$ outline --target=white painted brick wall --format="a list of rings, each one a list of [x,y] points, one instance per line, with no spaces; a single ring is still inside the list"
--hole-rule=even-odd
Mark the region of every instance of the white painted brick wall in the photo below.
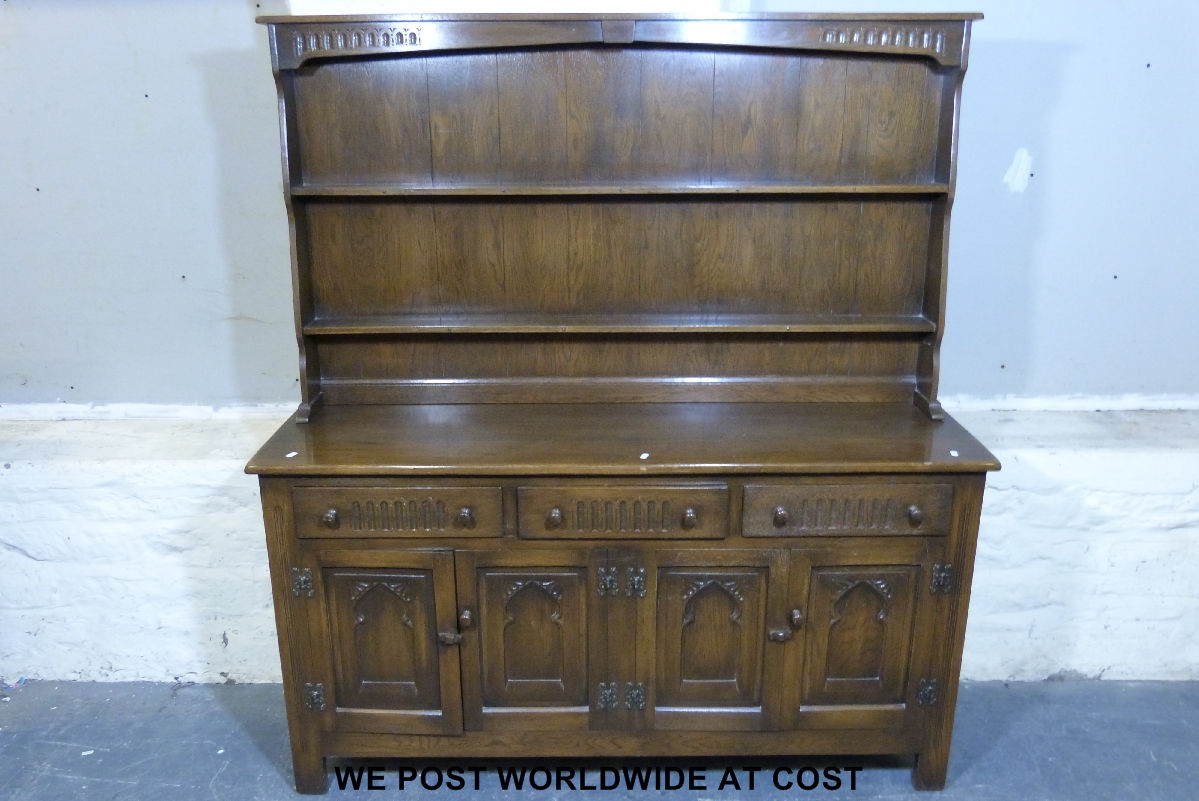
[[[246,460],[286,414],[278,413],[191,419],[0,420],[0,677],[111,680],[277,681],[280,677],[256,480],[241,473]],[[1199,679],[1199,412],[973,412],[961,411],[957,417],[997,453],[1005,467],[988,484],[963,668],[965,678],[1034,680],[1057,674],[1149,679]]]
[[[1081,413],[1041,412],[999,413],[958,412],[957,418],[1000,456],[1004,470],[990,476],[985,497],[963,669],[964,677],[979,679],[1038,679],[1062,672],[1115,679],[1199,679],[1199,412],[1160,411]]]

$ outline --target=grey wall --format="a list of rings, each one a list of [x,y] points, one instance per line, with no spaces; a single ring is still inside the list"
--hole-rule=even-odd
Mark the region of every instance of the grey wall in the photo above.
[[[298,397],[285,216],[282,204],[275,99],[264,35],[253,14],[287,10],[284,0],[258,3],[241,0],[4,0],[0,13],[0,404],[51,401],[227,404],[290,401]],[[1199,228],[1199,205],[1191,196],[1199,181],[1199,73],[1192,61],[1199,5],[1190,0],[937,3],[933,2],[821,2],[825,10],[983,10],[988,18],[976,25],[964,103],[942,393],[977,396],[1154,393],[1199,394],[1199,269],[1192,240]],[[1021,147],[1033,158],[1026,190],[1015,193],[1003,180]],[[292,0],[294,12],[359,10],[368,3]],[[756,10],[799,10],[794,2],[725,5]],[[520,7],[565,10],[563,3],[533,2]]]

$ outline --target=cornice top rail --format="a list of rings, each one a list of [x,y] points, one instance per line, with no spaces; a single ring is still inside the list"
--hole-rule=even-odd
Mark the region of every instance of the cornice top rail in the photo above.
[[[311,59],[408,54],[417,52],[578,45],[623,45],[636,44],[839,51],[929,58],[944,66],[964,66],[965,47],[971,22],[980,14],[918,14],[896,15],[862,14],[749,14],[597,15],[575,14],[541,15],[419,14],[304,17],[263,17],[258,20],[269,24],[275,70],[295,69]]]
[[[922,21],[972,21],[982,19],[984,15],[980,12],[890,14],[886,13],[746,12],[717,13],[566,13],[552,14],[518,13],[496,14],[468,13],[434,13],[346,15],[266,15],[256,17],[256,23],[263,24],[378,23],[410,21],[530,21],[543,20],[566,21],[607,20],[668,20],[677,21],[718,20],[722,21],[739,20],[765,21],[774,20],[817,21],[894,21],[899,22]]]

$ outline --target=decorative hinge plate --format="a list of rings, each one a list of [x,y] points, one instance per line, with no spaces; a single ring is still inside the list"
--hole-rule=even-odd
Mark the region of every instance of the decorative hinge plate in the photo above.
[[[315,593],[312,572],[310,568],[302,568],[291,567],[292,589],[293,595],[297,597],[313,597]]]
[[[618,703],[617,694],[617,686],[615,682],[606,683],[602,682],[598,684],[598,708],[604,710],[615,709]]]
[[[642,598],[646,597],[646,572],[644,567],[630,567],[627,569],[628,583],[625,594],[629,597],[633,597]]]
[[[931,594],[947,594],[953,591],[955,584],[954,569],[952,563],[942,564],[937,563],[933,565],[930,587]]]
[[[646,708],[646,692],[644,683],[634,683],[630,682],[626,684],[626,693],[625,708],[631,710],[642,710]]]
[[[602,567],[598,569],[598,592],[601,597],[606,596],[617,596],[619,592],[617,571],[615,567]]]
[[[323,683],[306,683],[304,689],[304,704],[309,710],[316,711],[324,711],[326,706]]]
[[[929,678],[919,680],[918,690],[916,698],[918,706],[931,706],[936,705],[939,701],[939,683],[937,679]]]

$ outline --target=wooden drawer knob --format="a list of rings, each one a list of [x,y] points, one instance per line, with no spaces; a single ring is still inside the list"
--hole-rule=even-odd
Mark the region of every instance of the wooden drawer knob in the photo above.
[[[459,629],[468,629],[473,625],[474,619],[472,611],[468,609],[463,609],[459,615]]]
[[[911,526],[916,527],[922,523],[924,516],[922,509],[917,505],[914,504],[909,506],[907,512],[908,519]]]
[[[553,507],[546,518],[547,526],[551,528],[559,528],[565,523],[564,515],[562,509],[558,507]]]
[[[690,530],[696,528],[699,524],[699,519],[696,510],[692,507],[687,507],[684,512],[681,524],[683,529]]]
[[[322,522],[328,529],[337,529],[340,523],[338,513],[336,509],[330,509],[322,516]]]
[[[788,521],[789,517],[787,510],[783,506],[779,506],[774,510],[773,519],[773,524],[775,528],[781,528],[785,527]]]
[[[475,528],[476,522],[472,509],[469,507],[464,507],[459,510],[455,520],[456,525],[462,528],[471,529]]]
[[[801,610],[797,608],[790,610],[788,618],[788,622],[793,630],[801,628],[804,622],[804,616]]]

